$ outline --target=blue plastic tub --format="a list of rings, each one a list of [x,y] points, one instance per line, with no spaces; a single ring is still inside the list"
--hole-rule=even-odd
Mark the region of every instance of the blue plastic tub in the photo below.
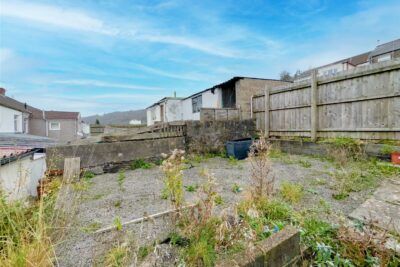
[[[226,142],[226,150],[228,157],[234,157],[234,158],[239,160],[244,159],[247,157],[250,150],[251,144],[252,146],[253,141],[250,137],[246,139],[242,139],[229,141]]]

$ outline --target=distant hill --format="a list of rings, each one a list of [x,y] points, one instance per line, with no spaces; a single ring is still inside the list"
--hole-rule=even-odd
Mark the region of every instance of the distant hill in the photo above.
[[[84,117],[83,116],[82,120],[87,123],[94,124],[97,118],[99,120],[101,124],[105,125],[106,124],[129,124],[130,119],[131,120],[139,120],[143,123],[146,123],[146,110],[142,109],[143,110],[137,110],[127,111],[117,112],[107,113],[103,115],[95,115]]]

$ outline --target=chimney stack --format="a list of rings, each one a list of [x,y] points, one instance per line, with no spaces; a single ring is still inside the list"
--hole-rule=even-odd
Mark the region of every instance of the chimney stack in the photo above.
[[[6,89],[0,87],[0,95],[5,96],[6,90]]]

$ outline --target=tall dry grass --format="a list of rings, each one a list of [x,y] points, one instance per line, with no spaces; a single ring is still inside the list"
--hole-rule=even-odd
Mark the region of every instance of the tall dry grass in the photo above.
[[[61,179],[54,179],[45,185],[47,194],[37,201],[32,203],[17,201],[8,201],[3,193],[0,191],[0,266],[9,267],[31,267],[54,266],[56,262],[56,257],[53,244],[55,239],[60,237],[60,230],[63,227],[58,227],[61,220],[60,214],[54,210],[57,196],[57,192],[61,186]]]

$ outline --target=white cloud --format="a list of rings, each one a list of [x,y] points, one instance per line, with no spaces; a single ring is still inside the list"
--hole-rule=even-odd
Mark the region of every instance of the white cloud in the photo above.
[[[26,20],[30,20],[49,25],[71,29],[75,30],[92,32],[109,35],[114,35],[118,33],[117,29],[110,28],[105,25],[104,22],[79,10],[61,8],[47,5],[17,2],[4,1],[1,3],[0,14],[1,16],[10,17]]]
[[[158,87],[145,86],[141,85],[124,84],[118,83],[114,83],[106,82],[95,80],[61,80],[57,81],[54,81],[54,83],[59,84],[73,85],[82,86],[104,87],[109,88],[132,89],[137,90],[162,90],[162,88]]]
[[[191,49],[212,55],[230,58],[237,58],[244,57],[243,54],[227,45],[222,41],[216,41],[210,36],[201,38],[176,34],[168,34],[169,29],[160,30],[149,25],[154,23],[153,19],[149,19],[133,23],[131,18],[121,19],[125,22],[119,25],[115,25],[107,23],[102,19],[90,14],[83,10],[62,8],[57,6],[38,4],[34,4],[26,2],[2,2],[0,10],[0,16],[32,21],[36,22],[48,27],[64,28],[77,31],[91,32],[104,35],[113,36],[130,40],[174,45]]]
[[[10,60],[13,56],[13,53],[11,49],[4,48],[0,48],[0,67],[6,64],[6,62]]]
[[[174,73],[155,68],[139,64],[136,64],[135,67],[136,68],[145,72],[158,75],[158,76],[162,76],[177,79],[183,80],[202,81],[203,81],[210,78],[198,73],[180,73],[182,74]]]
[[[169,35],[145,34],[138,34],[135,38],[145,41],[152,42],[168,44],[177,45],[189,48],[213,55],[231,58],[236,58],[243,57],[238,52],[224,46],[216,44],[212,44],[212,40],[197,39],[192,37],[179,36]]]

